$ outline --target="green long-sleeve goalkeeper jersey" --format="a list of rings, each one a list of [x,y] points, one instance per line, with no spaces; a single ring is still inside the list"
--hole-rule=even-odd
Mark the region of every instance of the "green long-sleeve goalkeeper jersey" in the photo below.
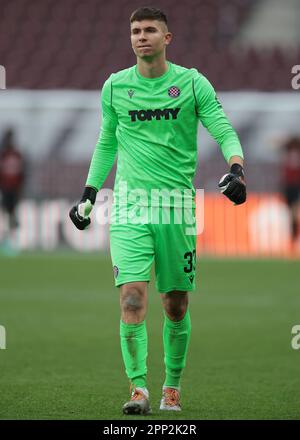
[[[177,201],[181,203],[177,196],[184,193],[194,199],[195,191],[192,183],[195,174],[197,162],[197,129],[199,119],[219,144],[226,161],[233,155],[243,156],[242,149],[237,135],[227,118],[212,86],[208,80],[195,69],[188,69],[167,61],[168,69],[162,76],[155,78],[145,78],[140,74],[136,65],[111,75],[104,85],[102,91],[102,125],[99,137],[92,159],[86,184],[99,190],[112,167],[117,153],[117,171],[113,196],[118,197],[120,188],[125,183],[128,193],[135,194],[126,201],[130,204],[135,199],[134,203],[153,205],[157,191],[168,191],[175,196],[170,198],[170,205],[176,206]],[[134,197],[139,191],[147,197]]]

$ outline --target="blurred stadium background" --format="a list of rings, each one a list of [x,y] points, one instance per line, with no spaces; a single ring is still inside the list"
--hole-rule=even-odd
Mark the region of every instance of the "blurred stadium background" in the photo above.
[[[8,129],[13,131],[13,143],[22,155],[25,165],[17,222],[10,231],[8,217],[2,209],[0,217],[1,324],[5,325],[9,336],[7,354],[0,350],[2,369],[0,385],[3,390],[0,407],[0,418],[98,418],[111,418],[117,418],[127,384],[122,367],[118,344],[118,299],[114,292],[109,256],[108,225],[97,224],[97,209],[92,227],[83,234],[75,229],[67,217],[70,206],[81,194],[100,127],[100,94],[102,84],[111,73],[136,64],[129,40],[129,15],[143,2],[132,0],[60,0],[0,0],[0,64],[6,69],[6,89],[0,90],[0,140],[3,148]],[[300,76],[299,0],[189,0],[185,2],[158,0],[153,4],[166,12],[174,39],[168,50],[168,59],[174,63],[197,68],[212,82],[225,109],[240,137],[245,152],[248,201],[245,206],[234,207],[217,192],[217,181],[228,169],[214,141],[203,128],[199,130],[199,164],[194,186],[205,189],[205,230],[198,238],[198,255],[204,259],[199,265],[198,285],[203,297],[193,297],[194,315],[200,318],[194,325],[190,365],[184,384],[190,392],[197,387],[203,391],[199,401],[193,395],[182,418],[299,418],[299,355],[290,349],[291,326],[299,323],[299,270],[300,244],[299,199],[289,206],[286,198],[287,186],[292,186],[294,193],[299,194],[300,180]],[[153,342],[150,351],[153,361],[150,371],[162,373],[159,304],[152,294],[149,324]],[[3,159],[0,168],[7,175],[17,172],[13,164],[4,170]],[[112,189],[115,172],[115,166],[104,186]],[[155,373],[150,380],[158,386],[161,376]],[[98,314],[102,306],[107,312],[104,317]],[[226,285],[231,287],[230,294],[222,292]]]
[[[6,90],[1,90],[0,111],[0,138],[10,127],[14,132],[16,145],[25,157],[27,165],[22,202],[19,207],[20,226],[11,238],[15,247],[28,250],[36,249],[53,250],[63,246],[83,250],[108,250],[107,227],[96,225],[85,235],[85,239],[73,229],[66,215],[71,200],[78,199],[85,182],[88,166],[97,138],[100,124],[100,89],[109,74],[136,63],[129,41],[128,15],[142,2],[127,0],[106,2],[99,0],[90,0],[86,3],[74,0],[56,2],[49,0],[1,0],[0,33],[0,60],[6,71]],[[169,49],[168,58],[175,63],[197,68],[208,77],[213,84],[225,109],[240,137],[245,152],[249,200],[247,206],[236,209],[216,194],[217,181],[227,169],[214,141],[203,128],[199,130],[199,165],[195,181],[196,188],[204,188],[206,193],[205,232],[199,239],[198,251],[209,255],[256,255],[299,256],[299,235],[291,244],[292,230],[291,213],[283,197],[285,184],[285,168],[293,168],[294,185],[299,185],[299,150],[287,155],[283,148],[290,138],[300,136],[299,118],[300,110],[299,91],[292,89],[292,80],[298,88],[297,68],[300,58],[300,39],[298,31],[299,9],[297,0],[288,0],[284,5],[278,0],[201,0],[189,1],[187,5],[166,0],[156,4],[166,10],[174,40]],[[5,238],[6,219],[1,215],[0,240]],[[112,188],[115,172],[114,168],[104,187]]]
[[[217,181],[227,170],[214,140],[203,129],[199,129],[199,164],[195,182],[196,188],[204,188],[206,193],[205,232],[199,239],[198,251],[210,255],[259,255],[300,256],[299,230],[291,245],[292,230],[291,213],[284,199],[286,169],[292,169],[293,185],[300,185],[299,144],[291,154],[285,154],[284,146],[290,138],[300,136],[299,118],[300,110],[299,91],[292,89],[293,77],[297,87],[296,68],[300,62],[300,39],[298,31],[299,8],[296,0],[288,0],[284,5],[278,0],[209,0],[189,1],[187,5],[166,0],[156,4],[166,10],[174,40],[169,49],[168,58],[175,63],[197,68],[209,78],[240,137],[246,155],[246,170],[249,198],[248,205],[234,210],[226,200],[216,194]],[[74,0],[60,2],[27,0],[1,0],[0,35],[0,60],[6,71],[7,90],[1,90],[0,111],[0,137],[9,128],[14,130],[16,144],[26,158],[27,167],[22,202],[19,207],[20,226],[13,236],[15,246],[28,250],[37,249],[52,250],[64,246],[81,250],[107,250],[107,225],[95,225],[86,235],[86,240],[74,230],[66,215],[71,200],[78,199],[84,185],[89,163],[97,138],[100,124],[100,89],[109,74],[136,63],[129,41],[128,15],[142,3],[129,0],[105,2],[98,0],[90,0],[86,3]],[[4,237],[6,228],[5,219],[1,216],[0,239]],[[104,185],[108,188],[113,186],[115,168]]]

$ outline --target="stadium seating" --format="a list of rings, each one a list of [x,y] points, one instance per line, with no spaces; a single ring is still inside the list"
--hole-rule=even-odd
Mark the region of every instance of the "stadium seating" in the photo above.
[[[51,0],[2,0],[0,20],[0,61],[7,69],[7,88],[54,89],[58,88],[79,89],[99,89],[110,73],[134,64],[135,60],[129,41],[129,15],[137,7],[141,5],[138,0],[112,0],[108,3],[101,0],[90,0],[86,2],[75,0],[55,2]],[[169,47],[168,58],[175,63],[197,68],[209,77],[218,90],[250,89],[265,90],[285,90],[290,88],[289,74],[292,65],[298,64],[300,49],[287,54],[277,47],[272,50],[237,49],[232,46],[232,41],[237,35],[257,0],[191,0],[187,3],[162,0],[155,4],[167,12],[171,29],[174,33],[174,44]]]

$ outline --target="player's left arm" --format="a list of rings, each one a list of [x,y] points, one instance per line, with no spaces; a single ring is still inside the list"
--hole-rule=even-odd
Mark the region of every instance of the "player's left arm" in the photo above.
[[[237,134],[228,119],[217,97],[214,89],[210,82],[202,75],[197,75],[193,82],[196,105],[197,116],[204,126],[219,144],[224,157],[230,168],[229,172],[222,177],[219,182],[220,191],[232,201],[236,205],[246,202],[246,188],[243,165],[244,165],[244,158],[242,148]]]

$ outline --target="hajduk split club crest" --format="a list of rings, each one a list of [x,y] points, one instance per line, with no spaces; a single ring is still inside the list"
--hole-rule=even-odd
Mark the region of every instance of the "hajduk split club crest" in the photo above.
[[[180,89],[178,87],[174,86],[173,86],[168,89],[168,95],[171,97],[175,98],[179,96],[180,94]]]

